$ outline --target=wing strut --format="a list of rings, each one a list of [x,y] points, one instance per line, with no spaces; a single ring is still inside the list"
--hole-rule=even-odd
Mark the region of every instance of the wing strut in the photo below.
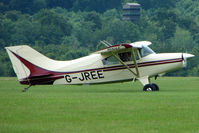
[[[110,43],[104,40],[99,42],[103,43],[106,47],[108,47],[112,46]]]
[[[135,54],[136,51],[133,49],[132,50],[132,58],[135,66],[136,72],[136,73],[130,69],[130,67],[119,58],[115,53],[111,51],[111,54],[122,64],[137,78],[139,78],[139,73],[138,66],[136,61]],[[111,44],[106,41],[99,41],[102,43],[106,46],[108,47],[113,46]]]
[[[132,47],[132,57],[135,67],[137,75],[137,77],[141,77],[140,76],[138,68],[138,65],[137,65],[135,53],[136,52]]]
[[[131,70],[129,66],[120,59],[115,53],[111,52],[112,55],[122,64],[135,76],[138,77],[140,76],[138,74],[140,73],[136,73]]]

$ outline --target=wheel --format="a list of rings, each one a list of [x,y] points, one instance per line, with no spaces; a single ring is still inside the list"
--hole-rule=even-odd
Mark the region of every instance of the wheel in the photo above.
[[[151,84],[148,84],[144,86],[143,91],[155,91],[156,89],[156,87],[155,86]]]
[[[157,84],[153,83],[150,85],[153,85],[155,88],[154,92],[155,91],[159,91],[159,88]]]

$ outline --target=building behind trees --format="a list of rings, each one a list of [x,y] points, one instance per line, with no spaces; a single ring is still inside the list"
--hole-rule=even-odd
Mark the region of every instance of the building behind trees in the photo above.
[[[140,20],[140,15],[141,5],[137,3],[125,3],[127,4],[123,5],[123,20],[138,21]]]

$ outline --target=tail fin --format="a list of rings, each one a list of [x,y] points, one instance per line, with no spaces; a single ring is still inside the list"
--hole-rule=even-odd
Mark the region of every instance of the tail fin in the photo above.
[[[59,61],[56,61],[49,58],[43,55],[30,47],[26,45],[22,45],[20,46],[16,46],[6,47],[7,52],[11,60],[13,67],[14,70],[20,82],[23,81],[28,81],[28,78],[41,77],[43,77],[51,75],[55,75],[57,72],[52,71],[55,69],[56,69],[59,64],[63,62]],[[27,84],[29,83],[24,83]]]
[[[19,50],[21,54],[20,48],[21,49],[23,47],[24,49],[24,46],[13,46],[15,47],[6,47],[6,50],[8,54],[10,59],[13,66],[14,71],[16,74],[19,80],[27,77],[30,75],[30,71],[29,70],[20,60],[21,59],[18,59],[16,55],[20,54],[19,53]]]

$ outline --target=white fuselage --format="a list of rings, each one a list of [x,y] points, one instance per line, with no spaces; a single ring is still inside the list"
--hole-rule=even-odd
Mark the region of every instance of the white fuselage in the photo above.
[[[123,65],[121,63],[109,65],[104,65],[102,61],[105,57],[100,54],[91,54],[91,55],[78,59],[74,60],[70,62],[70,61],[63,67],[56,70],[57,71],[63,72],[67,72],[68,73],[63,76],[66,78],[55,80],[54,84],[84,84],[103,83],[109,82],[126,81],[131,80],[137,77],[131,73],[130,73],[128,69]],[[153,53],[137,60],[137,62],[139,69],[139,76],[142,77],[148,76],[149,77],[155,76],[159,74],[174,70],[175,69],[181,68],[183,67],[183,63],[182,54],[180,53],[169,53],[157,54]],[[135,71],[135,67],[133,61],[128,61],[130,62],[126,62],[127,65],[134,71]]]
[[[186,59],[189,58],[194,57],[194,55],[185,53],[167,53],[157,54],[147,46],[152,42],[145,41],[141,41],[128,44],[121,44],[113,45],[101,50],[95,52],[87,56],[78,59],[67,61],[61,61],[53,60],[43,55],[37,51],[26,45],[6,47],[6,49],[13,65],[14,70],[17,76],[20,83],[31,86],[32,85],[57,84],[85,84],[108,83],[115,82],[128,81],[137,79],[145,86],[144,91],[151,84],[149,79],[154,76],[186,66]]]

